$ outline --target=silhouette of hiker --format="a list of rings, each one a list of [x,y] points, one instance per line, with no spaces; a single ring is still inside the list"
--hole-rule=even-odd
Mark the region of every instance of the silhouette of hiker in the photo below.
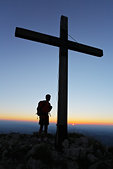
[[[46,96],[46,100],[40,101],[38,104],[37,110],[37,114],[39,117],[39,125],[40,123],[39,135],[42,133],[43,129],[44,126],[44,132],[46,136],[47,134],[49,122],[49,112],[51,111],[52,107],[50,103],[49,102],[51,98],[51,97],[48,93]]]

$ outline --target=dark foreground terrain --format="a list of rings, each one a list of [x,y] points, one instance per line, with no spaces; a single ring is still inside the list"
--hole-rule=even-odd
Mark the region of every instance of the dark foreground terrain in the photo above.
[[[48,136],[47,140],[42,136],[42,140],[40,140],[40,139],[36,133],[32,134],[31,134],[30,134],[8,133],[10,134],[0,134],[0,169],[113,169],[113,147],[108,147],[103,145],[99,142],[93,139],[77,133],[73,133],[69,134],[69,137],[63,143],[63,147],[62,151],[57,151],[55,148],[55,136],[51,134],[48,134]]]

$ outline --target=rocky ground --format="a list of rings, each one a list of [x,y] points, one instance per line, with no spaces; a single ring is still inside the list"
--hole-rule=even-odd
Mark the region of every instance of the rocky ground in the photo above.
[[[31,135],[27,134],[12,133],[8,134],[0,134],[0,169],[113,169],[113,147],[106,147],[102,145],[102,144],[95,140],[87,137],[81,134],[73,133],[75,134],[69,134],[68,140],[63,141],[63,148],[61,152],[57,151],[55,148],[55,136],[50,134],[48,135],[48,139],[46,140],[44,139],[40,140],[36,133],[35,133]]]

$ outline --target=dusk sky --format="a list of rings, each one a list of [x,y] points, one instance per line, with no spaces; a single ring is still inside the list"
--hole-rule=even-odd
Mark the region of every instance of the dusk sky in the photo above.
[[[47,93],[51,94],[51,103],[53,107],[50,119],[51,122],[56,122],[57,116],[58,86],[58,76],[59,54],[59,48],[44,44],[22,39],[15,37],[15,28],[19,27],[59,37],[60,29],[60,17],[63,15],[68,17],[68,34],[72,36],[78,43],[82,43],[91,46],[99,48],[103,50],[103,58],[68,50],[68,76],[68,118],[69,122],[79,124],[84,123],[113,124],[113,0],[38,0],[0,0],[0,75],[0,119],[15,120],[23,120],[36,121],[36,108],[39,101],[44,99]],[[69,35],[68,39],[73,41]]]

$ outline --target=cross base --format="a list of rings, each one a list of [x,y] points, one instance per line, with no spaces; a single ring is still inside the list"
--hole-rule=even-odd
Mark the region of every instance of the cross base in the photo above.
[[[67,139],[68,135],[67,134],[67,124],[65,125],[58,125],[57,123],[57,130],[56,134],[56,138],[55,142],[56,140],[55,144],[56,148],[60,151],[62,150],[62,144],[65,139]]]

